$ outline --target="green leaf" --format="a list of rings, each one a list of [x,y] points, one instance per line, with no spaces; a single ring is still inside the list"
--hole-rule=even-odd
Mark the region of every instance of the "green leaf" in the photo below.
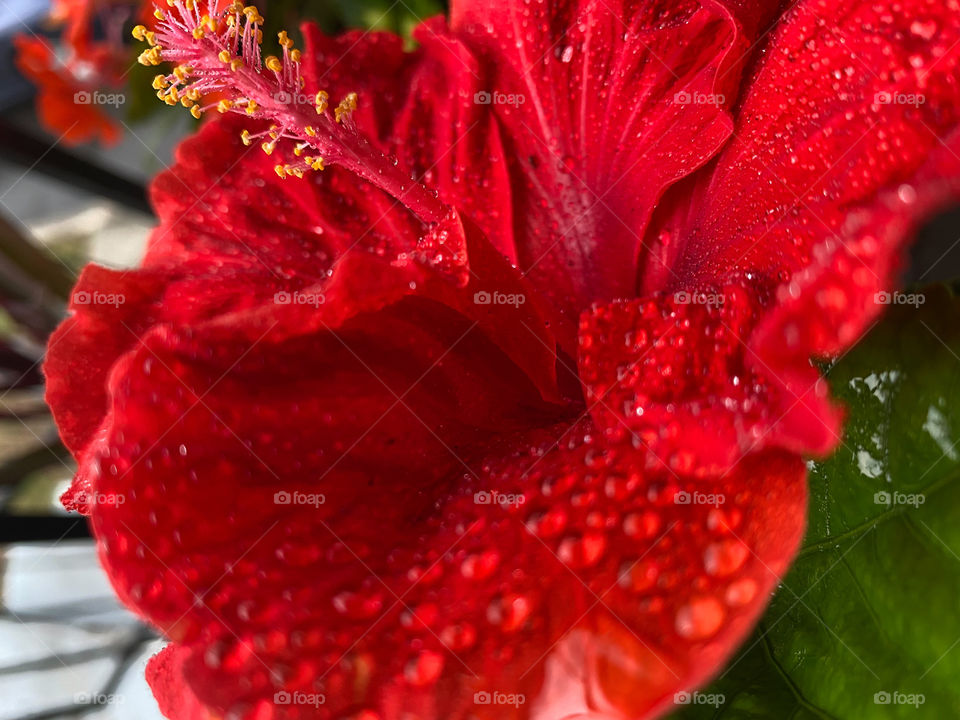
[[[960,717],[960,401],[960,302],[943,286],[926,290],[922,306],[896,305],[854,350],[826,371],[833,391],[850,411],[842,446],[827,462],[811,464],[809,527],[804,547],[754,635],[724,671],[694,702],[723,694],[724,702],[716,706],[690,704],[677,715],[684,718],[834,718],[843,719]]]

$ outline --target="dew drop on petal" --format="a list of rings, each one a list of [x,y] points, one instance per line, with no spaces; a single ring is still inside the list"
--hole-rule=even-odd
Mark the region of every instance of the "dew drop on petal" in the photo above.
[[[739,570],[743,565],[749,553],[747,546],[739,540],[733,539],[727,539],[712,543],[707,547],[704,553],[704,566],[708,574],[721,577],[731,575]]]
[[[732,607],[742,607],[752,602],[757,592],[757,584],[752,578],[743,578],[731,583],[727,589],[724,598],[726,603]]]
[[[713,636],[722,626],[726,612],[723,606],[716,598],[709,596],[693,597],[689,602],[677,611],[675,619],[675,629],[680,636],[692,640],[702,640]]]
[[[409,684],[416,687],[421,687],[429,685],[436,681],[442,672],[444,665],[444,658],[440,653],[428,650],[420,653],[409,661],[404,669],[404,677]]]

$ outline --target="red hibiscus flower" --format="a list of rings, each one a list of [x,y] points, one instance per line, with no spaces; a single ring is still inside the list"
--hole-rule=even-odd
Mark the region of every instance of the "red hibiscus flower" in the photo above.
[[[120,126],[98,105],[88,101],[100,85],[81,81],[57,60],[55,52],[46,41],[38,37],[16,36],[15,41],[17,67],[37,88],[37,114],[44,126],[52,132],[57,133],[66,144],[77,144],[97,139],[105,145],[115,144],[120,138]],[[90,57],[102,61],[106,59],[101,52]]]
[[[106,146],[116,144],[121,138],[121,126],[102,105],[123,103],[116,91],[123,83],[129,70],[132,50],[124,40],[123,26],[134,16],[152,21],[153,2],[132,3],[121,0],[55,0],[51,5],[49,19],[54,26],[61,28],[60,40],[62,58],[47,41],[37,36],[15,36],[16,62],[19,70],[37,86],[37,114],[44,126],[68,144],[77,144],[97,140]]]
[[[779,14],[776,2],[459,0],[450,15],[421,25],[412,54],[394,36],[375,34],[327,38],[308,26],[303,54],[281,33],[282,57],[260,57],[260,13],[237,4],[212,17],[189,1],[168,11],[142,61],[181,64],[155,82],[161,95],[204,113],[204,95],[218,90],[224,115],[180,146],[175,169],[157,177],[152,194],[161,221],[140,269],[124,273],[89,266],[77,286],[72,315],[52,338],[46,368],[51,406],[81,469],[65,503],[89,512],[103,562],[121,598],[173,641],[147,671],[164,713],[174,719],[653,717],[716,673],[754,624],[802,539],[806,502],[804,457],[827,454],[838,440],[842,419],[810,359],[834,357],[857,340],[880,311],[875,295],[895,286],[899,254],[918,222],[960,194],[960,5],[954,0],[800,0]]]

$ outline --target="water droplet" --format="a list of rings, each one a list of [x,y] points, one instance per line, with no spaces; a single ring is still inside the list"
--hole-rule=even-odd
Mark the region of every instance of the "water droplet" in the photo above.
[[[715,598],[711,596],[693,597],[689,602],[678,610],[675,619],[675,627],[678,634],[682,637],[692,640],[702,640],[713,636],[720,628],[725,618],[726,613],[721,603]]]
[[[704,566],[708,574],[721,577],[731,575],[739,570],[743,565],[749,553],[747,546],[737,539],[727,539],[709,544],[704,553]]]
[[[490,550],[479,554],[468,555],[461,564],[461,573],[465,578],[479,580],[489,577],[496,569],[499,564],[500,558],[499,554],[495,551]]]
[[[420,653],[409,661],[404,669],[404,676],[407,682],[416,687],[421,687],[429,685],[435,682],[442,672],[445,663],[444,658],[440,653],[428,650]]]
[[[622,588],[635,592],[644,592],[654,587],[659,575],[659,569],[656,563],[651,560],[642,560],[635,562],[626,562],[621,568],[618,581]]]
[[[747,578],[742,578],[732,583],[727,589],[724,598],[726,603],[732,607],[741,607],[750,603],[756,595],[757,591],[757,584],[753,579]]]
[[[599,561],[606,549],[606,537],[599,532],[587,532],[581,536],[565,538],[561,543],[558,550],[558,555],[561,560],[572,568],[577,569],[593,566]]]
[[[368,596],[350,592],[341,592],[334,597],[332,601],[335,609],[341,614],[354,619],[369,619],[379,612],[383,604],[382,597],[376,594]]]
[[[661,520],[657,513],[650,511],[646,511],[641,513],[631,513],[624,518],[623,525],[624,532],[628,537],[635,538],[652,538],[660,531],[661,525]]]
[[[931,40],[936,33],[938,29],[936,22],[932,20],[923,21],[919,20],[914,20],[910,27],[910,32],[926,40]]]

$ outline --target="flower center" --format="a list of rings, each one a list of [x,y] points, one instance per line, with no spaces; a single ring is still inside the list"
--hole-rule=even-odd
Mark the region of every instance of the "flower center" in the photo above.
[[[138,58],[143,65],[157,65],[165,61],[176,63],[172,74],[155,76],[153,85],[159,97],[170,105],[181,104],[196,118],[213,109],[223,113],[231,112],[270,122],[269,130],[257,133],[242,132],[244,144],[259,142],[263,151],[270,156],[281,143],[290,146],[294,160],[274,166],[279,177],[300,177],[331,164],[340,165],[389,193],[427,224],[441,223],[450,211],[431,190],[411,179],[395,162],[377,149],[359,130],[352,115],[359,105],[357,93],[347,94],[331,112],[328,93],[320,88],[306,94],[301,69],[301,54],[284,30],[278,35],[282,56],[261,56],[263,18],[256,7],[244,5],[237,0],[218,13],[215,0],[168,0],[169,11],[155,10],[158,23],[154,32],[139,24],[132,35],[150,46]],[[214,94],[220,99],[204,104],[205,97]]]

